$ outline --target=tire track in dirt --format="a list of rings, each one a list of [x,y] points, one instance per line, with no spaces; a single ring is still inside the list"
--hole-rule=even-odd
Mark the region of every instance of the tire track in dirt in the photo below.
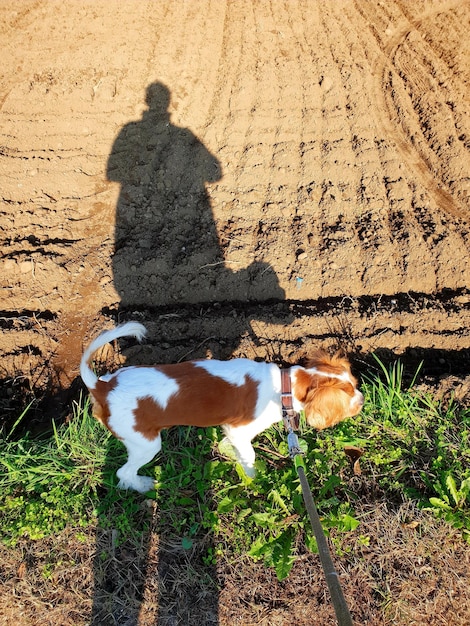
[[[322,286],[342,279],[346,287],[350,282],[354,269],[345,261],[340,266],[332,259],[322,258],[335,236],[339,212],[344,216],[356,211],[354,198],[359,179],[354,170],[354,157],[349,146],[349,127],[343,115],[347,103],[342,90],[342,77],[331,65],[329,54],[330,45],[321,28],[319,9],[309,7],[300,14],[291,2],[283,13],[279,8],[285,6],[278,2],[270,7],[277,12],[271,16],[257,10],[257,31],[253,40],[264,43],[256,48],[240,45],[231,34],[227,39],[236,43],[235,49],[253,49],[253,54],[242,60],[243,68],[233,83],[244,89],[242,107],[234,107],[232,98],[230,119],[234,123],[233,109],[242,111],[242,118],[236,120],[238,130],[245,124],[242,141],[245,145],[235,172],[227,177],[227,205],[232,219],[242,212],[238,200],[230,201],[234,188],[243,193],[242,200],[263,216],[261,228],[251,224],[255,250],[246,253],[253,255],[260,252],[273,264],[283,284],[295,287],[295,278],[304,276],[304,287],[322,295]],[[362,249],[348,220],[348,232],[340,241],[346,258],[346,247],[361,266]],[[274,253],[279,239],[284,253],[282,264]],[[259,82],[255,97],[248,77]],[[254,179],[248,174],[263,169],[263,175]],[[252,23],[250,30],[245,24],[241,32],[254,32]],[[349,175],[346,183],[341,179],[345,169]],[[233,17],[229,21],[233,29],[238,20]],[[216,199],[222,196],[220,186],[216,191]],[[293,291],[288,292],[295,297],[303,295]],[[236,154],[240,141],[231,153]],[[337,290],[344,287],[336,283]],[[223,234],[230,239],[226,229]],[[261,51],[262,59],[256,60]]]
[[[224,153],[225,180],[217,186],[213,194],[216,217],[225,242],[226,262],[231,263],[231,251],[236,251],[235,265],[243,252],[244,258],[262,258],[272,263],[289,298],[330,296],[342,291],[366,289],[373,293],[399,291],[405,279],[413,289],[410,268],[419,273],[421,289],[433,291],[448,280],[449,251],[444,248],[450,237],[446,217],[433,214],[422,224],[427,202],[423,184],[417,185],[410,177],[393,148],[377,135],[369,112],[375,106],[373,90],[367,77],[367,60],[357,35],[363,26],[356,15],[344,17],[346,7],[351,11],[351,3],[326,3],[313,9],[293,3],[286,5],[277,3],[256,11],[243,11],[240,5],[226,16],[227,31],[223,42],[234,42],[234,67],[238,67],[219,91],[211,110],[222,116],[227,102]],[[285,129],[287,109],[298,140],[291,134],[284,143],[278,140]],[[230,47],[222,52],[221,76],[227,76],[232,51]],[[468,249],[464,240],[454,233],[452,245],[464,255]],[[296,277],[303,277],[303,292],[294,291]],[[363,83],[356,81],[359,63],[364,66]],[[240,245],[241,230],[252,234]],[[236,141],[230,132],[231,125],[240,131]],[[216,203],[221,199],[225,210],[219,211]],[[223,218],[229,212],[232,229]],[[435,237],[430,234],[431,223],[436,228]],[[261,220],[249,219],[253,215],[262,215]],[[282,261],[275,252],[282,248]],[[283,66],[290,66],[283,75]]]
[[[442,154],[437,164],[432,145],[433,141],[441,149],[450,141],[447,136],[438,141],[433,134],[433,128],[443,126],[442,114],[452,106],[445,85],[449,73],[438,67],[440,61],[428,45],[426,50],[422,49],[426,42],[421,33],[426,24],[439,17],[449,18],[454,9],[470,6],[467,2],[458,1],[440,4],[438,8],[427,10],[418,20],[411,17],[403,4],[402,8],[406,23],[398,25],[385,41],[381,42],[384,56],[378,62],[376,70],[375,94],[377,119],[385,134],[395,142],[407,164],[415,171],[422,183],[433,197],[437,205],[452,216],[469,222],[470,216],[468,204],[468,169],[463,172],[456,162],[468,163],[468,152],[462,149],[444,159],[454,161],[454,168],[460,176],[448,172],[446,177],[442,176]],[[370,7],[356,2],[357,9],[366,18],[370,19]],[[443,132],[451,130],[456,124],[455,119],[450,119]],[[457,187],[456,199],[444,179],[450,180],[452,186]],[[455,185],[455,180],[463,177],[467,184]],[[461,22],[459,26],[464,40],[466,30]],[[438,116],[429,114],[430,108],[438,111]],[[459,132],[452,140],[458,141]],[[429,64],[435,65],[430,73]],[[416,40],[408,42],[414,34]],[[436,183],[436,173],[440,180]],[[403,112],[408,108],[408,114]],[[412,103],[407,102],[411,97]]]
[[[373,119],[378,118],[379,135],[376,128],[373,133],[375,147],[379,153],[379,165],[374,164],[374,173],[386,188],[386,197],[381,207],[377,228],[367,229],[374,234],[368,238],[373,245],[379,241],[384,241],[383,249],[389,253],[394,249],[395,261],[398,265],[398,274],[404,278],[411,272],[418,272],[421,288],[431,291],[449,285],[447,269],[452,255],[456,258],[468,256],[468,244],[464,241],[468,234],[468,226],[461,220],[457,221],[437,206],[429,195],[425,180],[414,172],[401,157],[401,152],[394,154],[394,146],[387,139],[390,135],[393,139],[399,132],[392,124],[380,103],[382,99],[381,83],[376,72],[376,63],[383,63],[383,49],[388,36],[394,31],[395,24],[403,24],[403,14],[396,4],[355,3],[354,10],[350,3],[345,3],[335,17],[342,21],[345,40],[352,40],[349,31],[353,25],[358,43],[354,54],[364,65],[363,81],[364,98],[372,97],[367,106],[369,113],[374,112]],[[366,200],[376,185],[375,180],[366,174],[366,184],[362,186],[361,194]],[[371,32],[378,43],[378,49],[371,45]],[[366,215],[365,220],[368,225],[373,221],[370,215]],[[407,154],[412,150],[403,139]],[[456,227],[460,236],[455,237],[452,232]],[[388,277],[389,273],[379,271],[379,275]],[[377,271],[374,262],[371,266],[372,273]],[[376,114],[377,107],[383,112],[380,116]],[[362,138],[360,134],[357,143],[361,145]],[[388,131],[384,130],[382,122],[387,125]],[[451,239],[453,251],[448,247]],[[462,276],[465,285],[469,281]],[[408,116],[412,117],[414,113],[410,111]],[[412,160],[417,161],[414,153]]]

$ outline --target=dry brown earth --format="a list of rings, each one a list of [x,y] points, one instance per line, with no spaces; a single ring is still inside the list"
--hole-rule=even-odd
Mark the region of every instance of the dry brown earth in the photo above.
[[[17,394],[42,388],[50,381],[76,390],[77,366],[84,341],[105,326],[136,317],[148,324],[150,339],[146,347],[125,351],[135,362],[174,361],[195,356],[245,354],[291,362],[317,344],[339,344],[364,357],[378,348],[424,360],[426,373],[468,375],[470,359],[469,225],[469,143],[470,5],[469,1],[407,0],[275,0],[271,2],[236,0],[87,1],[1,0],[0,9],[2,50],[0,112],[1,354],[2,405],[7,412]]]
[[[2,47],[1,151],[2,327],[1,349],[3,377],[26,376],[35,384],[44,365],[60,371],[65,386],[77,376],[77,361],[84,337],[138,311],[151,328],[151,358],[170,360],[201,352],[200,341],[211,337],[228,341],[232,352],[244,333],[288,344],[281,356],[289,361],[304,338],[328,340],[345,334],[366,352],[382,347],[402,353],[407,347],[456,351],[469,348],[469,225],[468,2],[417,1],[241,2],[51,2],[27,0],[0,3]],[[216,314],[204,315],[213,303],[223,303]]]

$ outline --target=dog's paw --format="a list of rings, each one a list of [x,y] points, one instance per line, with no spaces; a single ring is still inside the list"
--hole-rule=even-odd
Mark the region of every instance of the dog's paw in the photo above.
[[[235,449],[226,436],[218,444],[218,449],[220,454],[232,460],[238,461]]]
[[[241,481],[245,484],[249,484],[256,475],[256,469],[251,465],[247,465],[243,463],[239,462],[235,466],[238,475]]]
[[[118,488],[127,490],[130,489],[137,491],[140,493],[145,493],[154,489],[155,487],[155,481],[151,477],[141,476],[135,476],[131,479],[121,479],[118,484]]]
[[[247,477],[252,478],[254,478],[256,474],[256,470],[254,466],[244,466],[243,468]]]

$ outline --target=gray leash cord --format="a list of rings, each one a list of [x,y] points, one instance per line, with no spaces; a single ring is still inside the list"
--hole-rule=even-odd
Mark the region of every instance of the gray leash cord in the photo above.
[[[327,542],[305,472],[305,468],[298,441],[297,436],[293,431],[288,417],[286,415],[285,423],[288,433],[288,442],[290,455],[294,462],[299,477],[302,490],[302,494],[316,540],[320,559],[330,593],[337,620],[339,626],[353,626],[352,619],[346,602],[344,597],[338,575],[335,569],[328,546]]]
[[[342,591],[341,585],[331,557],[327,543],[314,501],[310,490],[303,465],[298,465],[297,470],[299,477],[304,500],[317,543],[320,558],[330,593],[336,616],[339,626],[353,626],[352,619]]]

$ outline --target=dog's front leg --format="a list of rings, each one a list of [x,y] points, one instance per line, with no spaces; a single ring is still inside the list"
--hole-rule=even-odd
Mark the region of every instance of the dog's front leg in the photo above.
[[[254,477],[256,472],[254,467],[255,457],[255,452],[250,439],[249,434],[245,431],[243,427],[236,428],[226,427],[224,429],[227,439],[234,448],[237,458],[245,473],[249,477]]]

